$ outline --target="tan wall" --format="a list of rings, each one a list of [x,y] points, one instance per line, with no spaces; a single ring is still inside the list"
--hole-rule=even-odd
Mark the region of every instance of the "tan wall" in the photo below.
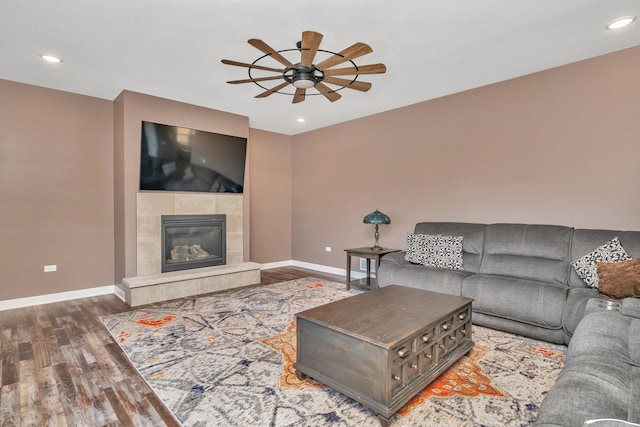
[[[0,80],[0,300],[4,300],[83,289],[114,284],[113,150],[112,103],[104,100]],[[43,273],[43,266],[57,264],[57,272]]]
[[[292,184],[291,167],[291,137],[275,133],[250,129],[250,141],[248,153],[251,172],[251,259],[256,262],[265,263],[292,259],[292,209],[291,188]]]
[[[640,230],[640,135],[637,124],[640,107],[640,47],[597,58],[295,136],[292,141],[293,223],[293,259],[344,268],[344,248],[373,244],[373,227],[362,224],[363,216],[377,208],[391,216],[392,224],[381,227],[381,245],[403,249],[406,235],[420,221],[516,222],[561,224],[578,227]],[[333,252],[325,253],[325,246],[333,246]]]
[[[116,206],[115,250],[120,259],[117,264],[116,281],[120,282],[123,277],[132,277],[137,275],[136,195],[139,187],[139,175],[141,124],[142,120],[247,138],[249,130],[247,117],[128,91],[124,91],[114,100],[115,156],[115,199],[119,202]],[[248,225],[249,221],[248,202],[249,195],[248,176],[245,180],[245,239],[245,257],[249,256],[249,238]]]

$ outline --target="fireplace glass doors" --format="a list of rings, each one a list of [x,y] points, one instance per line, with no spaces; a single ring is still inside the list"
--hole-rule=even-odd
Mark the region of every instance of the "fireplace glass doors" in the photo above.
[[[226,216],[221,214],[213,215],[163,215],[161,219],[162,227],[162,273],[166,272],[213,266],[226,264]]]

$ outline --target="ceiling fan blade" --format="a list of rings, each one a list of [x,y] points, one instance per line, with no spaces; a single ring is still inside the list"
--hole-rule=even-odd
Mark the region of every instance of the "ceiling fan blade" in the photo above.
[[[334,91],[327,86],[322,83],[316,83],[315,88],[323,95],[329,100],[332,102],[334,102],[341,98],[340,94]]]
[[[338,53],[338,55],[333,55],[315,66],[317,69],[324,70],[347,61],[354,59],[367,54],[373,52],[370,46],[364,43],[358,42]]]
[[[365,74],[381,74],[386,72],[386,66],[381,63],[376,64],[372,64],[355,67],[342,68],[336,69],[332,69],[324,71],[324,76],[350,75]]]
[[[306,67],[311,67],[314,58],[316,54],[323,37],[323,35],[319,33],[311,31],[305,31],[302,33],[301,50],[301,64]]]
[[[282,73],[286,70],[283,69],[279,69],[261,66],[256,64],[250,64],[229,60],[223,59],[221,62],[227,65],[239,66],[241,67],[252,68],[267,71],[271,71],[275,72]]]
[[[247,42],[254,47],[269,55],[274,59],[289,68],[293,68],[295,64],[293,64],[285,58],[278,52],[263,41],[258,39],[251,39]]]
[[[289,82],[284,82],[279,85],[260,94],[254,97],[257,98],[263,98],[268,96],[282,89],[288,85],[289,85]]]
[[[239,84],[255,82],[263,81],[276,80],[284,78],[281,76],[274,76],[272,77],[264,77],[249,79],[248,79],[229,81],[226,83],[233,84]]]
[[[368,91],[372,86],[372,84],[368,82],[356,81],[345,79],[338,78],[334,77],[325,77],[322,82],[338,85],[344,87],[364,92]]]
[[[306,93],[306,89],[302,88],[297,88],[294,96],[293,99],[292,103],[296,103],[303,102],[305,99]]]

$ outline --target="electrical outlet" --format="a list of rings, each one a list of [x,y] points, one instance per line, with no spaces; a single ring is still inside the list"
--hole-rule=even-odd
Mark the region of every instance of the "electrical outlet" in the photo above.
[[[57,265],[45,265],[44,268],[44,272],[53,272],[57,271]]]
[[[326,252],[331,252],[332,250],[333,249],[329,246],[326,246],[325,249]]]

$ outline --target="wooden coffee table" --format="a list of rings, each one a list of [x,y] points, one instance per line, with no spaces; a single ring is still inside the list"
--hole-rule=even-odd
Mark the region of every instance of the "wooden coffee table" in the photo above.
[[[297,314],[297,360],[294,366],[299,377],[309,376],[350,397],[368,407],[378,415],[381,425],[387,426],[396,411],[472,348],[474,344],[471,337],[471,299],[395,285],[391,285],[301,312]]]

